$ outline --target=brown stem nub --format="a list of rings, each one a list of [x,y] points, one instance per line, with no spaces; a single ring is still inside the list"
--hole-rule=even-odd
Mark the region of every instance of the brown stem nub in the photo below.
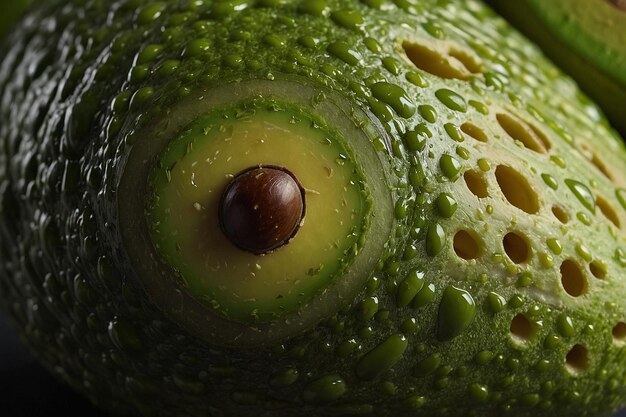
[[[623,11],[626,11],[626,0],[609,0],[614,6]]]
[[[227,185],[222,195],[219,208],[219,220],[221,228],[226,237],[236,246],[241,249],[259,255],[268,253],[288,243],[297,233],[305,214],[305,192],[294,174],[285,168],[276,166],[258,166],[249,168],[237,174]]]

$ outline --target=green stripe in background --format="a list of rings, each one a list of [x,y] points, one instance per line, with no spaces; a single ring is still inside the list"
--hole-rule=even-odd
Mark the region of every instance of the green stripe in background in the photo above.
[[[25,10],[32,1],[33,0],[3,0],[0,15],[0,38],[1,40],[14,23]]]

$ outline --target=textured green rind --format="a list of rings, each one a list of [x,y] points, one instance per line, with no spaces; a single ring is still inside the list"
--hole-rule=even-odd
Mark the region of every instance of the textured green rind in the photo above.
[[[562,70],[575,79],[581,87],[602,109],[613,125],[622,135],[626,135],[626,115],[624,111],[624,102],[626,102],[626,32],[623,28],[626,24],[626,12],[617,9],[607,0],[581,1],[575,0],[554,2],[488,0],[495,10],[538,45]]]
[[[626,24],[626,12],[616,7],[611,0],[570,0],[562,1],[555,7],[551,4],[534,0],[529,0],[529,5],[560,39],[567,43],[571,48],[605,72],[609,77],[614,79],[622,85],[626,85],[626,33],[623,29]]]
[[[373,415],[380,416],[456,416],[607,415],[626,402],[626,348],[611,335],[614,326],[626,320],[626,239],[623,230],[611,224],[589,198],[577,197],[564,180],[574,179],[605,199],[623,228],[626,223],[625,149],[593,105],[533,48],[475,1],[365,2],[344,1],[224,3],[214,8],[210,2],[93,1],[50,1],[33,12],[2,47],[4,57],[0,71],[0,234],[0,293],[4,307],[23,328],[23,338],[51,371],[101,406],[126,415],[297,416]],[[397,179],[388,184],[395,201],[394,229],[385,253],[361,294],[314,328],[278,345],[253,349],[222,348],[207,343],[168,319],[144,292],[120,237],[117,186],[139,130],[154,120],[163,120],[182,97],[216,83],[287,78],[329,89],[375,117],[390,139],[386,159]],[[481,59],[481,69],[467,81],[443,79],[415,68],[404,56],[402,40],[435,44],[444,40]],[[511,166],[538,194],[538,213],[529,215],[508,203],[498,185],[497,165]],[[536,153],[513,141],[495,119],[497,113],[515,114],[542,132],[551,145],[547,154]],[[587,294],[573,298],[562,288],[559,268],[566,258],[584,266]],[[503,235],[512,230],[527,236],[531,249],[527,263],[513,264],[502,247]],[[462,228],[480,242],[476,259],[465,260],[453,249],[453,236]],[[568,351],[578,343],[588,348],[588,367],[572,374],[565,366]],[[464,170],[482,170],[488,196],[478,199],[466,186]],[[512,319],[526,314],[533,330],[524,343],[510,336]],[[483,129],[488,142],[479,142],[454,128],[468,121]],[[145,63],[134,60],[149,44],[163,45],[161,51]],[[550,211],[557,202],[571,215],[568,225],[561,225]],[[606,265],[607,275],[597,280],[587,267],[592,258]],[[405,131],[423,131],[423,143]],[[439,195],[444,192],[456,200],[457,208]],[[598,170],[600,160],[609,177]]]

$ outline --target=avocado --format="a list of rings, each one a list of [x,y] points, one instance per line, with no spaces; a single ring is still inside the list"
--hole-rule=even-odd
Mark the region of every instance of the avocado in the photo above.
[[[20,329],[23,341],[52,374],[116,416],[460,416],[608,415],[626,403],[626,147],[594,104],[534,47],[483,4],[474,0],[175,0],[50,0],[33,6],[0,47],[0,304]]]
[[[501,14],[535,43],[566,73],[573,77],[584,91],[601,107],[612,124],[622,135],[626,135],[626,118],[623,105],[626,101],[626,29],[626,3],[622,0],[590,0],[542,1],[535,0],[513,1],[489,0],[488,2]]]

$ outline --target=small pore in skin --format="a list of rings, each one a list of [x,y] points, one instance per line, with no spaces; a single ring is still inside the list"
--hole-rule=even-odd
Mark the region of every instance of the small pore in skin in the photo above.
[[[565,224],[569,222],[570,218],[569,214],[567,212],[562,206],[556,205],[552,207],[552,212],[557,219],[562,223]]]
[[[453,245],[455,252],[458,256],[466,260],[477,259],[480,255],[480,245],[478,241],[475,236],[471,233],[465,230],[459,230],[455,235]]]
[[[496,178],[501,190],[509,203],[523,211],[530,214],[536,214],[539,210],[539,202],[537,194],[524,176],[511,167],[504,165],[499,165],[495,171]]]
[[[503,241],[503,246],[505,251],[507,255],[514,263],[519,264],[528,261],[530,257],[530,246],[526,238],[516,232],[509,232],[504,236]]]
[[[538,153],[546,153],[550,148],[550,144],[543,133],[533,126],[515,117],[505,113],[498,113],[496,117],[499,124],[512,139],[520,141],[526,148]]]
[[[466,122],[461,125],[461,130],[466,134],[478,141],[483,142],[487,142],[488,138],[484,131],[479,127],[470,122]]]
[[[609,171],[607,166],[591,148],[587,143],[582,143],[580,146],[581,151],[586,158],[609,180],[613,181],[613,177]]]
[[[464,173],[464,179],[469,190],[475,195],[479,198],[484,198],[489,196],[488,192],[487,183],[483,175],[477,171],[473,170],[469,170]]]
[[[431,74],[446,79],[454,79],[467,80],[479,73],[483,72],[481,60],[470,51],[467,51],[460,47],[449,43],[443,43],[436,45],[431,45],[410,41],[403,41],[402,46],[408,59],[418,68]]]
[[[566,259],[561,265],[560,269],[562,286],[569,295],[573,297],[578,297],[584,294],[587,288],[587,283],[583,272],[577,263],[570,259]]]
[[[624,322],[620,322],[614,326],[612,330],[612,335],[615,341],[620,342],[626,342],[626,323]]]
[[[619,229],[621,224],[620,225],[620,220],[616,212],[611,205],[606,199],[601,196],[596,196],[596,204],[604,216]]]
[[[589,361],[588,355],[588,351],[586,347],[580,344],[575,344],[566,355],[566,366],[569,372],[576,374],[584,371],[588,367]]]
[[[528,318],[523,314],[517,314],[511,321],[510,331],[514,341],[518,342],[523,343],[527,342],[533,336],[535,332],[532,324]]]
[[[595,260],[597,261],[592,261],[589,265],[590,272],[591,272],[593,276],[599,279],[605,279],[607,274],[607,267],[602,262]]]

